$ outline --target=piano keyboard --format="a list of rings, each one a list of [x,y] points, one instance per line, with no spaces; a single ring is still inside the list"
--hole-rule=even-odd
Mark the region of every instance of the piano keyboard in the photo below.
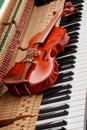
[[[40,108],[38,116],[38,119],[36,123],[36,130],[86,130],[86,98],[87,78],[87,66],[86,68],[87,58],[86,60],[87,52],[86,48],[87,46],[87,42],[86,38],[87,32],[87,21],[86,17],[87,9],[87,1],[80,0],[76,1],[75,0],[71,0],[71,1],[74,5],[76,7],[79,9],[79,12],[77,13],[62,19],[60,23],[60,26],[62,26],[66,28],[67,29],[67,33],[69,34],[71,38],[69,43],[64,52],[58,55],[57,59],[60,64],[59,72],[59,76],[58,79],[55,84],[51,88],[44,92]]]

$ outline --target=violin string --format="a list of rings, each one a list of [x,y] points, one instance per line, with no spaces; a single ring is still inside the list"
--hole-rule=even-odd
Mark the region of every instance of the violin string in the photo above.
[[[57,5],[56,2],[57,1],[55,1],[51,3],[50,4],[50,8],[48,10],[45,22],[45,28],[49,23],[51,18],[54,16],[53,13],[58,11],[58,10],[62,9],[62,8],[64,4],[64,0],[59,0]],[[59,25],[60,20],[58,20],[56,24],[58,27]]]

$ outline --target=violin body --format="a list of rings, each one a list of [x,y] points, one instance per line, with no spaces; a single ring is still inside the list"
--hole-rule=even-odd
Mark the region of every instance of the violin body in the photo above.
[[[24,79],[22,77],[26,67],[26,63],[28,67],[28,64],[30,64],[23,61],[26,59],[24,59],[20,62],[15,63],[14,67],[10,70],[4,78],[3,81],[6,86],[7,86],[9,91],[14,94],[22,96],[20,95],[23,95],[34,94],[42,92],[53,85],[57,79],[58,77],[58,69],[59,65],[57,61],[56,60],[56,56],[62,51],[64,51],[64,49],[68,43],[69,41],[69,36],[67,34],[65,29],[61,27],[54,27],[49,35],[46,39],[45,44],[40,44],[38,47],[39,55],[34,57],[34,61],[32,65],[29,70],[27,68],[27,71],[26,75]],[[35,42],[40,36],[42,32],[37,34],[30,40],[28,48],[34,48],[38,45],[33,43],[35,43]],[[26,57],[28,57],[27,55]]]

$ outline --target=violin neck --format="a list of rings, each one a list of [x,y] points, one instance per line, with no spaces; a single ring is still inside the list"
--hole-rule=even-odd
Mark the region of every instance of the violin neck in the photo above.
[[[57,12],[48,25],[42,32],[39,38],[40,39],[37,39],[36,43],[42,43],[43,44],[48,36],[55,25],[55,24],[57,21],[58,20],[59,20],[63,12],[62,8],[61,10]]]

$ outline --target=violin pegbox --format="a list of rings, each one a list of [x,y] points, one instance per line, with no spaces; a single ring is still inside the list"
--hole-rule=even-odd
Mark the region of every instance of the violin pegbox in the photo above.
[[[78,8],[75,8],[73,4],[70,2],[66,2],[64,6],[62,18],[66,17],[66,16],[71,14],[76,13],[78,12]]]

